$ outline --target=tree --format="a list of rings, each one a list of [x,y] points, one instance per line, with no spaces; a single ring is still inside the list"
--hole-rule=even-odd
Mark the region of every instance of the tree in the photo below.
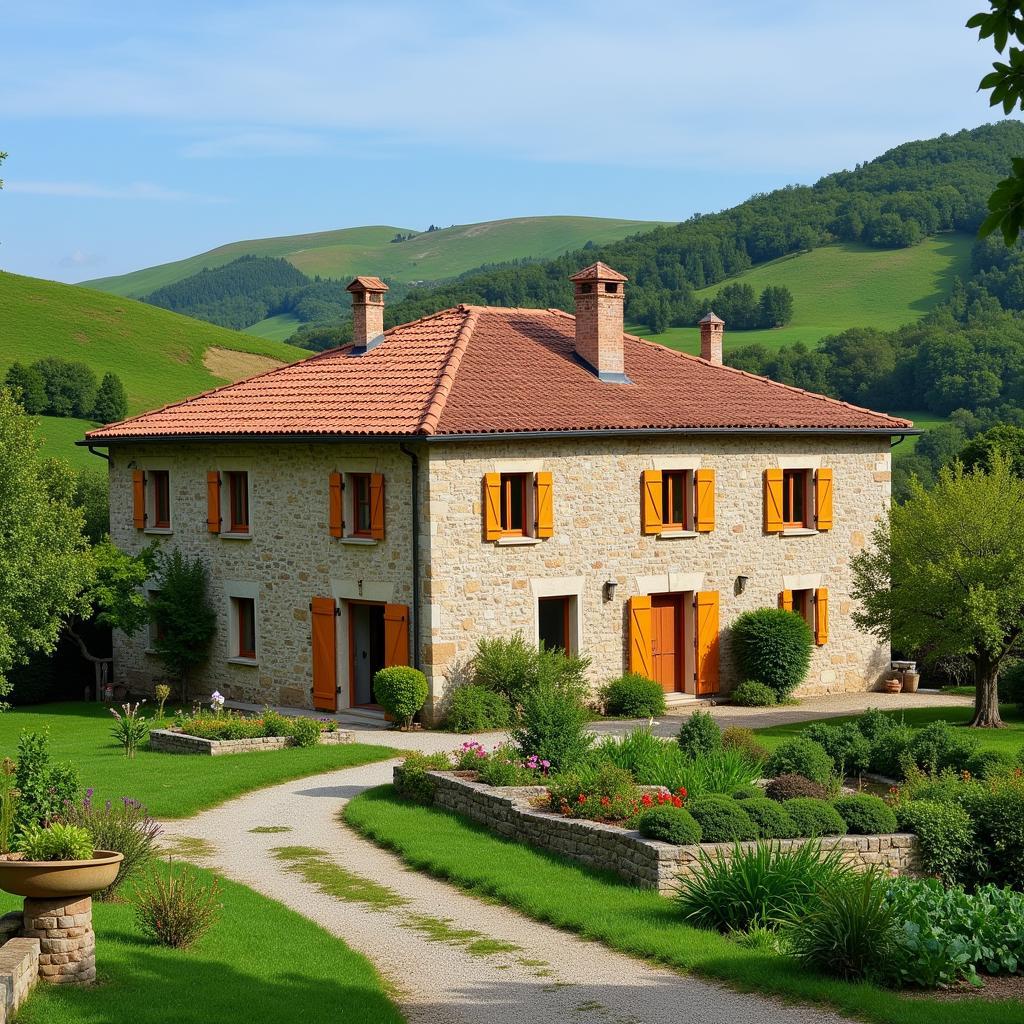
[[[98,389],[92,413],[92,418],[104,424],[116,422],[125,419],[128,411],[126,391],[122,382],[118,375],[112,372],[106,372],[103,377]]]
[[[34,366],[27,366],[19,362],[14,362],[9,368],[5,378],[5,384],[29,415],[36,415],[42,413],[46,407],[47,398],[44,383],[42,376]]]
[[[1013,472],[1019,477],[1024,478],[1024,428],[1006,424],[1001,424],[976,436],[964,446],[960,453],[960,460],[968,470],[978,467],[987,470],[991,469],[994,454],[998,452],[1009,461]]]
[[[155,585],[156,591],[150,603],[150,614],[157,628],[153,643],[157,655],[171,674],[180,683],[182,700],[187,700],[189,674],[207,660],[211,643],[216,630],[216,616],[208,598],[208,576],[206,568],[200,559],[186,560],[176,548],[169,555],[164,552],[156,553],[157,571]]]
[[[966,473],[959,463],[943,468],[932,491],[912,479],[909,499],[891,508],[889,519],[874,531],[873,546],[852,559],[853,595],[862,605],[852,616],[857,626],[904,649],[923,652],[928,663],[951,655],[965,657],[974,668],[975,708],[972,727],[1001,727],[997,687],[1001,662],[1017,649],[1024,626],[1024,482],[1013,475],[1009,462],[1002,455],[995,455],[989,472],[980,468]]]
[[[13,665],[23,663],[31,653],[53,651],[65,620],[82,610],[81,593],[90,580],[90,564],[83,556],[87,546],[83,533],[83,514],[74,501],[74,478],[70,468],[55,460],[41,461],[33,422],[6,389],[0,389],[0,698],[9,690],[5,674]]]
[[[786,325],[793,317],[793,297],[791,292],[786,286],[768,286],[762,291],[759,302],[759,312],[762,327],[780,327]]]
[[[46,413],[53,416],[88,418],[91,414],[96,401],[97,381],[94,371],[86,363],[70,361],[56,357],[45,357],[32,365],[42,376],[47,396]]]

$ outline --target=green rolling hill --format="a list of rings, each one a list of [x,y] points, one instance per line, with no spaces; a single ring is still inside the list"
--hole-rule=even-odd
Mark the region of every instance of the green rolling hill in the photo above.
[[[141,297],[202,270],[223,265],[246,255],[283,257],[307,275],[347,279],[362,273],[406,282],[448,279],[487,264],[530,258],[550,258],[584,245],[589,240],[601,245],[658,226],[658,222],[586,217],[550,216],[505,219],[423,232],[403,242],[392,242],[396,234],[409,234],[411,229],[388,226],[370,226],[235,242],[182,260],[121,275],[82,282],[88,287],[130,297]]]

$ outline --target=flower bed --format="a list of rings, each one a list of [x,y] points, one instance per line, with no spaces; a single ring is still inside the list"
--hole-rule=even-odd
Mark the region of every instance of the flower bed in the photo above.
[[[213,756],[237,753],[278,750],[296,744],[292,736],[262,736],[234,739],[211,739],[173,730],[151,730],[149,741],[150,749],[159,752]],[[318,742],[322,744],[339,744],[353,742],[352,734],[343,730],[321,731]]]

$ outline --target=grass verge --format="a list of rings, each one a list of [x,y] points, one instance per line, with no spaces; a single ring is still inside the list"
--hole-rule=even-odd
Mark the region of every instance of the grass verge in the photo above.
[[[69,760],[78,768],[85,786],[95,787],[94,800],[131,796],[141,801],[153,816],[161,818],[183,818],[248,791],[294,779],[393,757],[396,752],[385,746],[358,744],[329,745],[213,757],[152,752],[143,746],[134,760],[128,760],[110,734],[113,720],[106,705],[92,703],[65,703],[18,709],[0,715],[0,752],[14,756],[21,730],[49,731],[51,754],[56,761]]]
[[[409,866],[451,882],[477,896],[515,908],[530,917],[573,932],[623,952],[729,983],[740,990],[777,995],[791,1000],[830,1005],[841,1012],[882,1024],[1019,1024],[1021,1008],[1019,1001],[951,1002],[920,996],[909,997],[863,984],[853,984],[809,974],[787,960],[768,953],[746,949],[716,933],[691,928],[681,922],[672,902],[652,891],[631,888],[609,874],[591,871],[550,854],[502,839],[457,816],[400,800],[391,786],[381,786],[356,797],[345,807],[344,819],[364,835],[399,854]]]
[[[190,950],[181,951],[159,946],[140,934],[130,904],[94,903],[94,927],[96,931],[98,984],[85,990],[39,984],[18,1015],[18,1024],[104,1024],[127,1021],[137,1024],[208,1024],[212,1021],[234,1021],[252,1016],[282,1024],[307,1024],[311,1021],[334,1020],[354,1024],[400,1024],[404,1019],[371,963],[323,929],[279,903],[238,884],[221,881],[223,913],[215,926]],[[0,891],[0,913],[19,907],[18,899]],[[209,880],[211,873],[194,869]]]

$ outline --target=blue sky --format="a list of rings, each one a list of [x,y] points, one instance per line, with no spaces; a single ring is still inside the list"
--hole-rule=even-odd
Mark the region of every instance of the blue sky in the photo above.
[[[69,281],[114,274],[188,255],[237,239],[375,223],[413,228],[535,214],[577,214],[675,220],[734,204],[751,194],[851,166],[899,143],[997,119],[975,87],[994,55],[962,26],[981,0],[693,2],[395,2],[107,2],[39,1],[4,10],[0,90],[0,149],[9,151],[0,198],[0,269]]]

